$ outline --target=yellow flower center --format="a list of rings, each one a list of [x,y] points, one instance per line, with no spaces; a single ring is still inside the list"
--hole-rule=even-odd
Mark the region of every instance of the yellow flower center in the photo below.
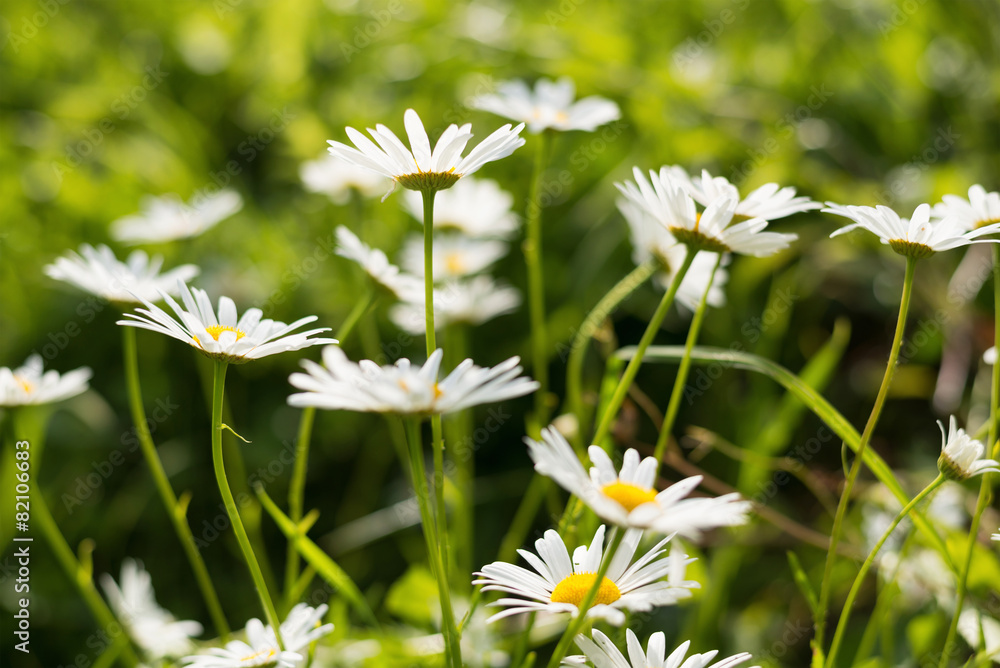
[[[253,654],[241,657],[238,661],[241,666],[260,668],[266,668],[277,665],[276,657],[278,652],[272,648],[266,648]]]
[[[603,486],[602,491],[604,494],[618,503],[630,512],[640,505],[654,501],[656,496],[656,491],[616,480],[615,482]]]
[[[231,326],[223,325],[213,325],[205,328],[208,333],[212,336],[214,340],[218,341],[220,336],[224,332],[235,332],[237,341],[245,336],[244,332]]]
[[[554,589],[551,595],[551,602],[558,603],[569,603],[578,607],[595,581],[596,573],[574,573],[560,581]],[[621,599],[621,592],[615,583],[605,576],[601,582],[593,605],[603,604],[607,605]]]
[[[19,384],[26,394],[31,394],[34,389],[34,385],[26,379],[20,376],[15,375],[14,377],[15,381]]]
[[[563,111],[558,111],[555,115],[555,120],[559,123],[563,123],[567,122],[569,118],[567,113]]]
[[[447,255],[445,259],[445,264],[447,272],[453,275],[461,275],[465,273],[466,264],[461,253],[455,252]]]

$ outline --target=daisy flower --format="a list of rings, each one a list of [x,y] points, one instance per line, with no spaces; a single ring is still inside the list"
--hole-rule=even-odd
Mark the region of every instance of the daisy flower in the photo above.
[[[910,219],[902,218],[890,208],[880,205],[875,207],[861,206],[846,206],[827,201],[827,207],[822,211],[853,219],[854,223],[841,228],[830,234],[834,237],[860,227],[878,236],[883,244],[889,245],[897,254],[919,258],[927,257],[937,252],[977,243],[999,242],[999,239],[979,239],[980,236],[1000,232],[1000,223],[968,231],[954,218],[931,221],[929,204],[918,205]]]
[[[509,238],[517,231],[519,224],[518,216],[512,211],[513,196],[500,188],[496,181],[477,178],[463,178],[451,188],[438,194],[435,199],[434,218],[434,229],[453,230],[466,236],[476,238]],[[418,192],[406,191],[403,195],[403,208],[418,221],[423,222],[422,196]]]
[[[474,575],[481,576],[472,584],[483,585],[483,591],[500,591],[520,598],[502,598],[490,605],[507,608],[491,616],[488,622],[527,612],[569,613],[574,616],[580,613],[579,606],[592,586],[603,559],[605,528],[602,524],[598,529],[589,547],[581,546],[574,551],[572,561],[563,540],[555,530],[549,530],[535,543],[537,555],[525,550],[517,550],[536,572],[505,562],[495,562]],[[604,578],[600,584],[595,602],[586,614],[617,626],[625,622],[624,609],[635,612],[652,610],[656,606],[670,605],[691,596],[690,589],[701,587],[697,582],[684,580],[686,565],[693,561],[675,549],[667,558],[662,558],[669,536],[632,564],[632,559],[643,534],[642,530],[629,530],[611,561]]]
[[[315,160],[303,163],[299,171],[300,177],[306,190],[325,195],[336,204],[341,205],[349,201],[352,190],[366,197],[370,197],[384,192],[388,184],[384,176],[365,170],[358,170],[352,163],[332,155],[327,154]]]
[[[43,373],[43,364],[41,354],[32,354],[22,366],[12,370],[7,367],[0,367],[0,406],[12,407],[16,406],[46,404],[61,401],[85,392],[88,388],[88,382],[92,375],[92,371],[85,367],[61,375],[53,369]]]
[[[509,244],[503,241],[470,238],[459,235],[444,235],[434,239],[432,270],[435,281],[460,278],[483,271],[509,253]],[[412,235],[405,244],[401,252],[400,263],[404,270],[422,278],[424,274],[424,241],[421,235]]]
[[[965,230],[971,230],[1000,223],[1000,192],[987,192],[983,186],[976,184],[968,189],[968,199],[954,195],[944,195],[941,202],[932,207],[931,216],[940,219],[953,219]]]
[[[243,205],[242,199],[238,193],[232,190],[221,190],[214,194],[195,198],[188,204],[175,195],[158,197],[146,196],[141,200],[141,213],[120,218],[112,223],[111,234],[116,240],[133,244],[162,242],[192,237],[199,235],[240,210]]]
[[[563,659],[566,665],[584,665],[588,660],[597,668],[731,668],[752,659],[751,654],[744,652],[709,665],[718,653],[718,649],[686,657],[691,641],[685,641],[667,657],[664,632],[656,632],[650,636],[645,652],[632,629],[626,629],[626,637],[628,660],[607,636],[598,630],[592,631],[593,641],[582,634],[576,637],[576,643],[586,656],[574,656]]]
[[[262,310],[255,308],[248,309],[239,319],[234,301],[224,296],[219,298],[217,312],[213,307],[205,291],[179,283],[178,287],[184,306],[180,306],[168,294],[160,294],[176,315],[176,319],[149,301],[141,300],[145,308],[136,308],[138,314],[128,313],[116,324],[146,329],[166,335],[191,345],[210,357],[237,364],[279,353],[298,350],[315,345],[337,343],[333,338],[309,338],[330,328],[318,328],[292,334],[297,329],[316,320],[318,316],[307,316],[287,325],[282,322],[262,318]]]
[[[314,406],[331,410],[340,409],[367,412],[422,415],[453,412],[476,405],[497,402],[527,394],[537,389],[538,383],[522,376],[518,358],[514,357],[492,368],[477,367],[468,358],[442,380],[438,380],[443,351],[437,349],[422,367],[413,366],[408,359],[398,360],[395,365],[381,367],[372,361],[350,362],[340,348],[331,346],[323,350],[323,366],[309,360],[301,361],[307,372],[291,374],[289,383],[305,392],[289,396],[288,403],[296,407]]]
[[[404,299],[422,297],[424,290],[423,281],[418,277],[404,273],[396,266],[390,263],[385,253],[378,249],[374,249],[363,242],[345,226],[338,226],[336,230],[337,244],[337,254],[358,264],[376,284],[388,290],[397,297]]]
[[[563,131],[578,130],[593,131],[600,126],[620,118],[620,110],[617,104],[610,100],[599,96],[590,96],[575,102],[575,84],[570,78],[564,77],[554,82],[544,78],[537,80],[533,92],[525,82],[517,80],[500,83],[496,93],[479,96],[472,101],[471,106],[517,121],[527,123],[530,133],[539,133],[548,129]]]
[[[738,201],[735,210],[735,217],[744,219],[757,218],[772,220],[811,210],[820,209],[823,205],[805,196],[796,196],[794,187],[781,187],[775,183],[768,183],[754,190],[744,198],[740,198],[738,189],[724,177],[714,177],[707,171],[703,169],[701,176],[691,177],[681,166],[667,166],[661,169],[661,177],[665,173],[679,183],[692,198],[705,207],[724,197],[735,197]]]
[[[653,278],[662,289],[668,289],[677,268],[681,267],[688,251],[686,246],[679,243],[665,227],[659,224],[629,199],[619,198],[616,203],[628,224],[633,248],[632,258],[635,265],[640,265],[652,258],[656,258],[661,268]],[[724,287],[728,279],[728,274],[722,267],[716,268],[718,254],[699,251],[683,279],[676,295],[677,302],[693,312],[697,309],[710,280],[712,284],[707,303],[716,308],[726,305]]]
[[[939,420],[938,425],[942,434],[942,451],[938,461],[938,467],[941,473],[952,480],[962,481],[974,476],[989,472],[1000,472],[1000,462],[990,459],[981,459],[985,450],[983,443],[970,437],[963,429],[957,428],[957,423],[955,417],[951,415],[947,435],[942,424]]]
[[[291,650],[279,650],[272,628],[266,628],[259,619],[253,618],[248,621],[245,629],[246,641],[234,640],[228,642],[224,648],[208,648],[200,654],[184,657],[185,665],[195,668],[296,668],[304,658],[301,654]]]
[[[695,249],[719,253],[732,252],[760,257],[770,255],[787,247],[797,235],[765,232],[769,221],[758,217],[733,223],[739,196],[731,193],[713,200],[702,213],[697,212],[692,198],[665,167],[660,173],[649,171],[649,179],[636,167],[633,171],[635,181],[615,186],[643,212],[665,227],[681,243]]]
[[[488,276],[481,275],[465,281],[449,281],[436,288],[434,298],[435,328],[439,330],[451,324],[461,323],[476,326],[517,309],[521,303],[521,295],[515,288],[498,283]],[[407,299],[393,306],[389,312],[390,317],[397,326],[409,333],[416,335],[425,333],[425,307],[422,293],[415,293]]]
[[[304,603],[298,603],[293,607],[280,627],[282,639],[287,650],[296,651],[303,649],[313,642],[333,631],[334,627],[333,623],[319,624],[328,610],[326,603],[314,609]],[[277,645],[272,628],[267,626],[266,631]]]
[[[203,629],[200,623],[193,621],[178,621],[167,611],[157,604],[149,573],[143,569],[142,563],[131,559],[126,559],[122,566],[120,583],[116,583],[109,574],[101,575],[101,584],[117,617],[126,628],[130,636],[146,653],[152,660],[180,656],[191,648],[191,638],[200,635]]]
[[[462,177],[472,174],[485,164],[508,156],[526,141],[519,136],[524,124],[513,128],[508,124],[498,129],[462,158],[461,154],[472,136],[470,123],[460,126],[452,124],[443,132],[432,151],[423,123],[412,108],[404,113],[404,122],[411,148],[407,149],[392,131],[380,124],[368,130],[377,145],[351,126],[345,129],[355,148],[333,140],[328,141],[330,153],[356,165],[386,176],[408,189],[423,191],[443,190],[452,186]]]
[[[689,538],[698,538],[701,532],[723,526],[731,526],[745,523],[752,505],[734,493],[715,498],[686,498],[701,482],[702,476],[686,478],[658,493],[654,487],[659,467],[655,457],[647,457],[641,461],[638,452],[631,448],[625,451],[621,470],[616,469],[610,458],[600,447],[590,446],[588,453],[594,465],[588,474],[565,438],[552,427],[542,429],[542,442],[524,438],[537,471],[551,478],[585,503],[600,517],[619,526],[649,529],[663,533],[678,533]]]
[[[71,251],[45,267],[44,273],[54,279],[70,283],[85,291],[109,301],[127,304],[139,303],[137,295],[148,301],[158,301],[160,292],[177,295],[177,281],[186,282],[199,274],[199,268],[189,263],[160,274],[164,258],[158,255],[150,259],[145,252],[138,250],[132,252],[126,262],[119,261],[109,247],[102,245],[95,247],[83,243],[79,254]]]

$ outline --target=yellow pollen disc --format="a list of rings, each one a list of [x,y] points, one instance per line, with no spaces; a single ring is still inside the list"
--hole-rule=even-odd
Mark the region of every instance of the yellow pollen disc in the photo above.
[[[235,332],[237,341],[244,337],[245,333],[243,331],[227,325],[213,325],[205,328],[208,333],[212,336],[214,340],[218,341],[220,336],[224,332]]]
[[[976,228],[982,227],[995,224],[1000,222],[1000,218],[996,218],[992,219],[988,219],[977,221]]]
[[[239,663],[249,666],[262,667],[274,665],[271,660],[276,656],[276,651],[272,648],[266,648],[268,649],[261,650],[251,655],[244,656],[239,659]]]
[[[551,602],[558,603],[569,603],[578,607],[587,593],[592,586],[596,577],[596,573],[575,573],[561,580],[556,586],[551,595]],[[615,583],[605,576],[601,582],[593,605],[603,604],[608,605],[622,598],[620,591]]]
[[[438,384],[436,382],[433,386],[434,398],[435,401],[440,398],[443,394],[443,393],[439,388]]]
[[[602,486],[602,492],[625,508],[628,512],[645,503],[654,502],[656,495],[656,491],[616,480],[615,482]]]
[[[563,111],[558,111],[555,115],[556,121],[560,123],[564,123],[568,121],[569,118],[567,113]]]
[[[33,392],[34,387],[32,383],[25,379],[19,376],[14,376],[15,381],[21,386],[25,393],[29,394]]]
[[[465,263],[460,253],[449,253],[445,260],[445,265],[448,273],[455,275],[460,275],[465,273]]]

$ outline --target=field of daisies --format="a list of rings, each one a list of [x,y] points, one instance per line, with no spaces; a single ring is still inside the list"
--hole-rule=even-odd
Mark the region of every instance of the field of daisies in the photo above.
[[[1000,9],[930,0],[813,3],[548,1],[238,0],[175,4],[17,0],[0,8],[0,194],[0,665],[15,668],[464,668],[780,668],[977,668],[1000,662],[1000,362],[1000,201],[995,62]]]

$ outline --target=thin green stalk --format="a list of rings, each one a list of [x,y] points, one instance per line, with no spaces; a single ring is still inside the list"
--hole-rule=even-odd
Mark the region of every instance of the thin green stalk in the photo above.
[[[871,566],[882,547],[899,524],[919,502],[932,492],[947,479],[940,472],[937,477],[919,493],[900,511],[872,549],[856,576],[851,589],[844,604],[826,660],[826,666],[834,667],[841,642],[856,598]]]
[[[228,362],[216,358],[214,365],[212,416],[212,430],[211,437],[212,443],[213,465],[217,484],[221,493],[227,513],[248,566],[264,611],[273,630],[280,649],[285,649],[280,630],[280,622],[276,609],[269,593],[260,567],[241,519],[227,479],[223,457],[222,440],[222,416],[225,379]]]
[[[592,585],[582,600],[579,606],[580,612],[571,620],[556,647],[548,663],[548,668],[558,668],[576,635],[580,630],[586,619],[586,614],[595,601],[602,581],[606,574],[615,555],[625,536],[626,531],[619,529],[614,529],[614,533]]]
[[[436,191],[432,190],[422,190],[423,212],[424,254],[425,313],[426,349],[427,356],[430,357],[436,349],[434,310],[433,301],[434,297],[433,258],[433,240],[434,200]]]
[[[123,339],[123,354],[130,408],[139,443],[162,501],[188,560],[217,632],[224,643],[228,641],[230,630],[217,594],[186,518],[186,504],[179,504],[160,459],[151,435],[142,400],[135,329],[131,327],[121,327]]]
[[[817,617],[814,621],[815,627],[815,647],[823,648],[826,618],[832,586],[832,573],[843,528],[843,522],[854,485],[860,471],[866,450],[885,403],[895,370],[904,333],[913,285],[913,278],[917,259],[908,255],[906,262],[906,267],[898,317],[895,332],[885,373],[869,418],[862,433],[855,457],[845,483],[834,520],[829,551],[827,555],[819,600]]]
[[[442,570],[441,574],[446,583],[450,582],[451,549],[448,536],[447,513],[444,495],[445,479],[443,462],[444,448],[442,417],[438,412],[430,416],[431,430],[432,459],[434,470],[433,479],[434,487],[437,536],[441,550]]]
[[[593,439],[593,443],[600,445],[608,434],[615,417],[642,363],[644,353],[655,337],[671,305],[683,279],[691,265],[696,254],[689,250],[682,265],[675,274],[668,289],[651,319],[636,349],[636,353],[629,362],[607,406]]]
[[[454,545],[456,584],[467,591],[470,582],[465,576],[473,570],[474,534],[474,513],[475,503],[474,494],[475,460],[472,439],[471,411],[467,409],[450,414],[447,424],[447,440],[450,445],[450,457],[455,466],[455,486],[458,492],[458,500],[454,510],[455,545]],[[468,356],[468,327],[460,322],[447,327],[447,347],[450,368],[454,368]]]
[[[357,301],[335,334],[334,339],[335,337],[341,346],[348,337],[361,318],[376,301],[378,296],[374,287],[370,287],[363,298]]]
[[[415,418],[405,420],[409,450],[411,474],[421,516],[428,557],[432,572],[437,582],[442,615],[442,630],[445,642],[447,662],[454,668],[462,668],[461,651],[450,595],[449,585],[444,573],[440,545],[436,540],[438,533],[435,527],[436,523],[430,500],[430,495],[425,470],[419,420]]]
[[[309,445],[316,412],[316,407],[308,406],[302,410],[297,438],[295,459],[293,471],[289,486],[288,498],[289,516],[297,527],[302,518],[305,481],[308,465]],[[299,577],[299,555],[295,540],[290,540],[287,545],[286,564],[284,587],[284,610],[289,610],[295,602],[293,596],[296,583]]]
[[[550,136],[548,132],[542,132],[538,136],[526,216],[526,234],[522,249],[526,263],[533,363],[532,373],[540,388],[534,393],[535,408],[529,435],[534,438],[540,437],[540,429],[548,423],[548,364],[544,290],[544,275],[542,257],[541,211],[540,191]]]
[[[982,478],[976,509],[971,522],[964,561],[959,575],[956,594],[957,598],[955,611],[951,620],[939,664],[939,668],[947,666],[954,645],[958,622],[967,591],[968,578],[973,553],[978,536],[979,527],[982,515],[992,500],[992,491],[993,477],[991,473],[985,473]],[[1000,443],[998,439],[1000,416],[1000,360],[993,365],[991,380],[991,403],[987,447],[993,459],[1000,455]],[[995,323],[994,344],[1000,351],[1000,245],[993,243],[994,285],[994,317]]]
[[[603,322],[621,303],[654,274],[659,265],[657,260],[651,259],[635,268],[615,285],[597,304],[588,314],[576,332],[572,343],[567,365],[566,391],[568,412],[577,418],[578,428],[572,441],[579,454],[584,451],[584,435],[588,430],[589,422],[584,414],[582,395],[582,385],[583,367],[589,342],[597,332]]]
[[[722,261],[722,255],[718,254],[717,261],[710,276],[700,302],[691,322],[686,340],[684,355],[680,363],[666,412],[655,447],[654,456],[657,462],[662,462],[663,455],[679,410],[681,400],[691,364],[691,352],[697,340],[703,320],[707,311],[707,300],[711,290],[715,275]],[[694,252],[691,248],[687,250],[689,254]]]

